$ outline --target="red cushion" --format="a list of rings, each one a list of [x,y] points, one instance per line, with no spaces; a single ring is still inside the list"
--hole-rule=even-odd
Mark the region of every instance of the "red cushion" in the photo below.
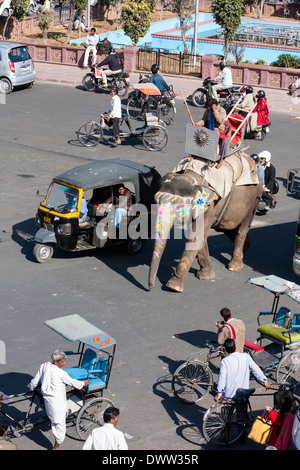
[[[252,349],[256,351],[260,351],[264,349],[264,348],[254,343],[247,340],[245,340],[244,345],[250,349]]]

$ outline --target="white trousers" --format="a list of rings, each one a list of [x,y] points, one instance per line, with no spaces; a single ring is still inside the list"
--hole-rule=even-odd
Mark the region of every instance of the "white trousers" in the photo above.
[[[93,56],[92,66],[93,65],[95,65],[96,61],[97,51],[95,46],[88,46],[86,49],[84,57],[84,61],[83,65],[85,68],[88,64],[88,61],[90,53],[92,50]]]
[[[114,71],[112,71],[108,69],[102,69],[102,76],[103,84],[106,85],[107,85],[107,76],[109,76],[122,72],[122,69]]]

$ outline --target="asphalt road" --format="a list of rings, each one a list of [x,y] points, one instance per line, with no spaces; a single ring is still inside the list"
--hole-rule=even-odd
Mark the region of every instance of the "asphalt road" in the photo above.
[[[257,313],[271,308],[272,298],[265,290],[244,284],[250,277],[272,274],[294,281],[299,281],[292,271],[294,237],[299,208],[299,200],[286,194],[285,184],[288,168],[298,166],[300,121],[292,118],[290,113],[271,112],[272,129],[264,142],[246,141],[251,145],[250,153],[267,149],[271,151],[280,187],[277,207],[263,217],[256,217],[251,233],[252,245],[245,257],[243,270],[234,274],[226,270],[232,247],[224,235],[211,232],[210,251],[216,274],[215,280],[199,282],[195,276],[197,265],[196,261],[188,275],[184,293],[178,294],[167,291],[164,286],[170,276],[183,247],[183,240],[173,240],[169,242],[159,270],[155,289],[149,292],[147,287],[148,271],[153,245],[150,239],[142,253],[133,257],[128,255],[122,246],[117,249],[76,253],[56,251],[51,261],[43,265],[36,263],[32,255],[35,212],[41,197],[36,195],[37,190],[43,195],[54,176],[70,168],[87,162],[116,156],[154,165],[161,174],[171,170],[184,155],[185,124],[189,119],[183,102],[178,99],[176,122],[168,128],[170,141],[162,152],[148,152],[138,140],[127,140],[117,148],[101,144],[89,150],[77,145],[75,132],[82,123],[108,109],[110,98],[108,94],[98,93],[90,94],[74,87],[36,83],[32,89],[17,91],[8,96],[5,104],[0,104],[1,126],[0,140],[1,172],[1,225],[0,242],[1,260],[0,271],[1,293],[0,336],[6,347],[6,364],[0,364],[0,389],[7,394],[22,393],[40,364],[48,359],[55,349],[71,349],[71,345],[44,325],[46,319],[77,313],[113,336],[117,341],[117,350],[109,387],[103,394],[121,408],[120,429],[127,434],[129,448],[133,450],[195,450],[209,449],[201,434],[201,421],[204,410],[213,403],[212,395],[196,406],[183,405],[171,394],[171,376],[177,366],[190,354],[195,352],[215,335],[214,322],[219,319],[220,308],[227,306],[246,323],[248,340],[256,340]],[[37,450],[50,448],[53,441],[51,429],[47,425],[14,440],[20,448]],[[74,428],[70,427],[62,449],[81,450],[82,442],[77,439]],[[272,402],[272,396],[252,401],[256,411]],[[195,120],[202,115],[202,110],[190,107]],[[261,447],[248,441],[241,448],[252,449]],[[295,312],[296,308],[292,301],[284,301]]]

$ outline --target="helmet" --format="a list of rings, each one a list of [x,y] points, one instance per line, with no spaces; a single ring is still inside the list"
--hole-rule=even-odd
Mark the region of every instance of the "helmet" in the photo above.
[[[271,158],[271,153],[268,151],[263,151],[258,154],[258,155],[260,159],[265,159],[266,161],[266,163],[270,162]]]
[[[255,163],[258,163],[260,159],[259,155],[254,153],[255,154],[252,154],[249,156],[253,159]]]
[[[259,90],[256,95],[257,98],[264,98],[265,96],[265,92],[263,90]]]
[[[253,87],[251,86],[247,86],[245,90],[246,94],[253,93]]]
[[[151,66],[151,70],[152,74],[153,74],[157,73],[159,69],[159,65],[158,64],[154,64]]]
[[[224,60],[222,60],[219,65],[220,70],[222,70],[227,66],[227,62]]]

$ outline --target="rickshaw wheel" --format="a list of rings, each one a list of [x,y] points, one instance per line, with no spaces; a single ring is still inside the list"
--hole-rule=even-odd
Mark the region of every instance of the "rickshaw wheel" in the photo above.
[[[127,102],[127,114],[130,118],[135,119],[136,119],[140,118],[143,111],[143,99],[136,96],[130,96]]]
[[[213,385],[213,378],[211,370],[206,365],[199,361],[193,360],[184,363],[177,368],[172,377],[172,387],[174,394],[178,399],[187,404],[195,404],[205,397],[212,389]]]
[[[89,121],[81,126],[77,132],[78,141],[83,145],[87,147],[94,146],[98,144],[103,136],[103,132],[101,126],[97,123],[93,121]]]
[[[155,125],[157,126],[151,126],[147,127],[143,135],[143,143],[145,147],[152,151],[159,151],[163,149],[167,144],[168,140],[168,136],[167,132],[165,128],[159,125]]]
[[[44,263],[50,260],[53,254],[53,247],[49,245],[45,245],[37,243],[34,247],[33,252],[33,254],[36,260],[40,263]]]
[[[86,440],[91,431],[98,427],[102,426],[104,424],[103,415],[104,411],[109,407],[114,407],[114,404],[108,399],[101,397],[89,400],[81,408],[77,416],[76,425],[76,429],[79,436],[82,440]]]
[[[278,365],[276,371],[276,381],[279,383],[291,383],[294,385],[300,381],[300,351],[291,351],[283,356]]]
[[[134,254],[138,254],[143,248],[145,244],[145,240],[144,240],[140,238],[133,240],[134,239],[130,239],[127,244],[127,249],[128,253],[134,255]]]

